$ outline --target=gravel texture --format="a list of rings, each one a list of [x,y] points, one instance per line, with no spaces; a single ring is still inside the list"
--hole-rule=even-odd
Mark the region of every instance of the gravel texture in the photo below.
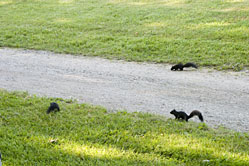
[[[159,64],[152,64],[129,62],[110,60],[92,57],[74,56],[43,51],[39,51],[18,49],[0,48],[0,88],[11,90],[20,90],[27,91],[32,94],[37,94],[43,96],[68,98],[72,98],[76,99],[80,102],[89,103],[103,106],[110,110],[116,110],[139,111],[162,115],[167,117],[174,118],[169,112],[173,109],[180,110],[190,113],[194,109],[200,110],[203,114],[205,122],[209,125],[214,126],[222,125],[234,130],[246,132],[249,131],[249,72],[222,72],[205,69],[189,69],[185,71],[171,71],[169,65]],[[200,121],[195,116],[192,121]]]

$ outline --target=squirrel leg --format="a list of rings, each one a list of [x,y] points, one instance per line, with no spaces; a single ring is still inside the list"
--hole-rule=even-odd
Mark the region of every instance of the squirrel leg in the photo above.
[[[187,123],[188,121],[188,117],[184,117],[184,119]]]

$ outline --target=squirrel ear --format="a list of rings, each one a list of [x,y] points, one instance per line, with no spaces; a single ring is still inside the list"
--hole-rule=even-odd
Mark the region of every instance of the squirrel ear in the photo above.
[[[174,112],[175,110],[174,108],[170,113]]]

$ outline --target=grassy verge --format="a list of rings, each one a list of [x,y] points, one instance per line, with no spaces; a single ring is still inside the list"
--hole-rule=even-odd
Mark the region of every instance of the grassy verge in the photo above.
[[[202,66],[215,66],[219,69],[227,69],[240,70],[244,67],[249,66],[249,50],[248,46],[249,36],[249,0],[211,0],[143,0],[0,0],[0,47],[20,47],[32,49],[40,49],[63,53],[79,54],[93,56],[100,56],[108,58],[123,59],[129,61],[143,61],[165,63],[171,63],[192,61]]]
[[[80,104],[67,100],[47,98],[42,98],[34,96],[30,96],[26,93],[0,91],[0,150],[2,154],[3,165],[227,165],[249,165],[249,135],[245,133],[240,133],[224,130],[214,130],[201,123],[185,122],[180,122],[170,119],[166,120],[161,117],[157,117],[149,114],[120,112],[114,113],[109,113],[103,108],[90,106],[85,104]],[[46,110],[51,101],[57,101],[61,107],[61,112],[46,114]]]

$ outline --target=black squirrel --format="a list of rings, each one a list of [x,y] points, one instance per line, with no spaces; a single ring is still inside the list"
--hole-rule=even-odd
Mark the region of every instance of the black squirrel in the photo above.
[[[202,115],[200,111],[196,110],[192,111],[189,116],[184,112],[182,111],[176,111],[175,109],[171,111],[170,114],[173,114],[175,117],[175,119],[182,119],[186,121],[194,116],[198,116],[201,121],[203,122],[204,120]]]
[[[50,105],[47,111],[47,115],[48,114],[53,111],[57,109],[57,111],[60,111],[59,105],[57,103],[53,102],[51,103],[50,104]]]
[[[197,65],[191,62],[187,63],[183,65],[182,63],[179,63],[171,67],[171,70],[176,70],[174,71],[178,70],[182,71],[184,67],[192,67],[197,69],[199,67]]]

